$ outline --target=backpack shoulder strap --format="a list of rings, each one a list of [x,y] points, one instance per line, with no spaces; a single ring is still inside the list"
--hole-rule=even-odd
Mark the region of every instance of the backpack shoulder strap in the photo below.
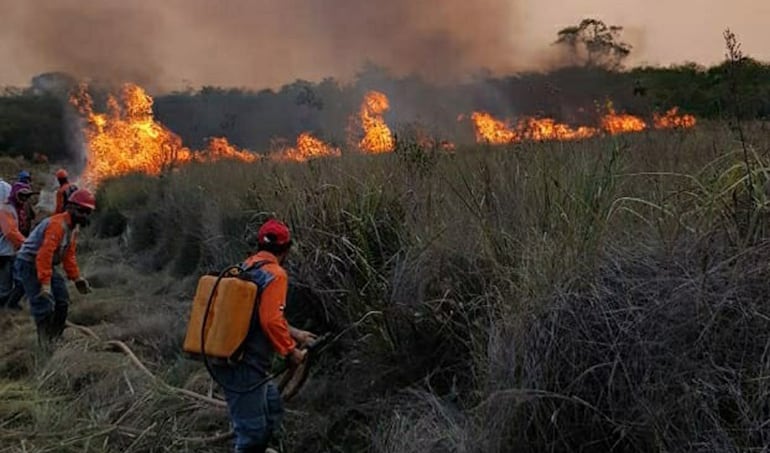
[[[241,266],[241,271],[243,272],[247,272],[253,270],[258,269],[269,263],[269,261],[267,260],[262,260],[254,263],[249,266],[245,267]]]

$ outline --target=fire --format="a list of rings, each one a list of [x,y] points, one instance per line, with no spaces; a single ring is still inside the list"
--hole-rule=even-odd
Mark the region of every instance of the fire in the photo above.
[[[83,84],[70,100],[84,116],[87,122],[85,133],[88,149],[88,157],[83,176],[86,183],[97,185],[103,179],[133,172],[140,172],[156,175],[178,158],[190,155],[190,151],[182,145],[181,138],[154,120],[152,112],[152,98],[141,88],[135,85],[128,84],[123,87],[119,100],[110,95],[107,101],[107,113],[96,113],[93,109],[93,101]]]
[[[610,107],[609,113],[603,116],[601,120],[602,129],[609,134],[614,135],[632,132],[640,132],[646,129],[647,127],[646,123],[641,119],[635,116],[627,114],[617,114]]]
[[[572,127],[549,118],[524,117],[517,122],[514,127],[510,121],[502,121],[485,112],[472,112],[471,119],[474,127],[477,143],[501,144],[517,143],[524,141],[542,141],[557,140],[562,141],[586,139],[597,136],[603,132],[612,135],[644,131],[649,126],[639,117],[623,113],[616,113],[610,102],[607,106],[608,112],[600,118],[600,128],[586,126]],[[695,126],[696,120],[692,115],[678,115],[678,108],[674,107],[664,115],[654,114],[654,124],[656,129],[679,128],[690,128]],[[464,120],[464,116],[460,115],[458,121]]]
[[[260,155],[233,145],[224,137],[211,138],[205,150],[192,150],[184,146],[180,137],[155,120],[153,113],[153,99],[139,85],[125,84],[118,96],[109,95],[104,113],[95,112],[93,101],[84,84],[69,100],[81,113],[85,121],[84,133],[88,151],[86,167],[82,176],[85,184],[94,186],[104,179],[134,172],[157,175],[173,165],[231,159],[247,162],[254,162],[260,159]],[[575,126],[560,123],[551,118],[523,117],[516,122],[498,119],[486,112],[473,112],[469,117],[474,126],[477,143],[508,144],[526,141],[579,140],[601,135],[644,131],[648,126],[641,118],[625,113],[617,114],[609,101],[606,107],[607,113],[601,116],[599,127]],[[351,139],[351,145],[369,153],[382,153],[394,151],[395,139],[382,116],[390,108],[387,96],[381,92],[371,91],[365,95],[357,118],[351,117],[351,125],[363,130],[363,137]],[[341,150],[326,143],[306,131],[297,137],[294,147],[282,140],[278,151],[269,156],[276,160],[301,162],[320,157],[340,157]],[[680,115],[677,106],[664,113],[652,116],[655,129],[690,128],[695,126],[697,120],[691,115]],[[449,151],[455,150],[455,145],[447,140],[439,141],[418,127],[416,138],[421,147]],[[461,114],[456,119],[461,122],[468,117]]]
[[[601,119],[601,126],[604,131],[611,135],[615,135],[623,133],[636,132],[641,132],[647,128],[647,124],[641,119],[635,116],[623,113],[619,114],[616,113],[612,102],[609,99],[606,103],[607,112]]]
[[[654,123],[656,129],[687,128],[693,128],[696,124],[696,120],[694,116],[686,114],[682,115],[678,115],[678,107],[674,107],[669,110],[663,115],[656,113],[653,115]]]
[[[248,162],[254,162],[258,157],[250,152],[236,149],[223,138],[212,139],[207,150],[203,152],[192,151],[183,145],[180,137],[155,120],[152,111],[153,99],[139,86],[132,84],[124,84],[119,99],[112,95],[107,98],[107,113],[98,113],[94,111],[93,101],[87,90],[87,85],[81,85],[70,101],[84,117],[86,122],[84,133],[88,149],[87,162],[82,176],[86,184],[96,185],[104,179],[134,172],[156,175],[172,165],[194,161],[212,161],[222,159],[236,159]]]
[[[492,144],[508,144],[518,140],[518,135],[507,126],[505,122],[496,119],[486,112],[473,112],[471,118],[474,124],[476,137],[477,142],[484,142]]]
[[[540,141],[559,140],[563,141],[570,140],[577,140],[589,138],[598,134],[598,129],[582,126],[575,129],[565,124],[558,123],[554,120],[549,118],[540,119],[532,118],[526,118],[519,122],[519,136],[527,140]]]
[[[582,126],[575,129],[565,124],[559,123],[549,118],[540,119],[531,117],[525,117],[520,120],[515,128],[510,127],[506,122],[496,119],[486,112],[474,112],[471,116],[475,129],[477,142],[486,142],[492,144],[504,144],[521,142],[526,140],[537,141],[562,140],[578,140],[592,137],[598,134],[598,129]]]
[[[214,161],[224,159],[231,159],[240,160],[246,162],[254,162],[259,159],[258,155],[249,151],[240,149],[230,144],[226,137],[215,137],[210,139],[205,153],[198,153],[197,157],[201,160],[206,161]]]
[[[382,153],[394,151],[394,140],[390,130],[384,120],[383,115],[389,108],[389,101],[385,94],[377,91],[370,91],[366,94],[360,109],[359,118],[364,132],[364,136],[359,143],[359,148],[363,151],[370,153]]]
[[[340,149],[331,146],[307,132],[304,132],[297,137],[296,147],[286,149],[282,152],[275,155],[274,158],[278,160],[290,160],[299,162],[303,162],[311,159],[323,157],[338,157],[342,155]]]

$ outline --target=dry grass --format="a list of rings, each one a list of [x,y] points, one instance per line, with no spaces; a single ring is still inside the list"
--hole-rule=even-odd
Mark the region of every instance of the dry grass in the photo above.
[[[99,204],[107,208],[93,230],[111,233],[85,240],[85,270],[100,284],[92,298],[74,300],[72,319],[91,326],[100,337],[126,341],[152,372],[169,384],[206,394],[210,383],[200,365],[180,358],[179,352],[192,286],[199,273],[241,260],[250,249],[249,236],[269,213],[289,221],[298,243],[289,268],[294,278],[287,315],[300,326],[318,331],[340,331],[370,311],[382,312],[347,331],[322,358],[309,384],[292,404],[286,422],[285,451],[486,451],[759,451],[768,442],[766,370],[769,324],[765,306],[768,257],[766,198],[768,138],[760,130],[747,132],[753,152],[748,164],[725,126],[711,123],[691,132],[649,133],[577,143],[528,144],[507,149],[475,147],[444,156],[404,143],[393,156],[351,156],[301,165],[224,163],[185,167],[158,180],[135,176],[112,182],[100,189]],[[34,343],[31,324],[15,317],[2,337],[3,376],[13,387],[0,398],[17,408],[21,391],[36,395],[0,420],[0,446],[36,451],[228,451],[228,442],[219,438],[202,445],[189,439],[228,430],[224,411],[166,390],[143,374],[121,353],[71,331],[52,358],[42,361],[28,352]],[[129,218],[127,231],[117,234],[111,227],[118,212]],[[34,438],[35,427],[45,424],[56,436]],[[745,185],[747,163],[753,186]]]

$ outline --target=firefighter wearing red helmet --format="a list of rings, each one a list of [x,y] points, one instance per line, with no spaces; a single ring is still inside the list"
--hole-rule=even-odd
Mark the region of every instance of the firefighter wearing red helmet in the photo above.
[[[238,362],[224,366],[212,366],[212,372],[217,374],[217,382],[223,383],[229,414],[234,428],[236,452],[265,452],[271,436],[279,427],[283,411],[280,394],[275,384],[271,382],[247,392],[237,392],[231,388],[248,388],[268,376],[274,352],[284,357],[292,364],[297,365],[304,361],[306,351],[300,348],[310,344],[316,337],[313,333],[291,327],[284,316],[288,284],[287,272],[282,267],[292,245],[289,229],[285,224],[275,219],[270,219],[261,226],[257,234],[258,251],[241,265],[245,273],[260,289],[257,313],[242,347],[242,358]]]
[[[57,214],[64,212],[66,203],[68,199],[74,192],[78,190],[77,186],[69,182],[68,172],[63,168],[56,171],[55,175],[59,184],[56,195],[56,203],[54,213]]]
[[[68,279],[74,281],[77,289],[82,295],[91,292],[89,283],[81,277],[76,258],[76,239],[78,228],[87,226],[90,216],[96,206],[94,194],[85,189],[79,189],[69,197],[64,212],[50,216],[37,225],[23,243],[17,255],[14,269],[16,278],[21,281],[24,291],[30,302],[30,311],[37,325],[38,336],[42,345],[46,346],[53,340],[61,336],[65,326],[69,302],[69,296],[65,280],[56,269],[57,265],[61,264]]]

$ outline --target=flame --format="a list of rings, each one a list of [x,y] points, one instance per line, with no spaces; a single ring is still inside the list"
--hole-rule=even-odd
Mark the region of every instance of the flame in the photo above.
[[[475,129],[477,142],[486,142],[492,144],[504,144],[521,142],[526,140],[537,141],[562,140],[578,140],[593,137],[599,133],[598,129],[582,126],[576,129],[549,118],[543,118],[525,117],[520,120],[515,128],[510,127],[506,122],[496,119],[486,112],[474,112],[471,116]]]
[[[390,130],[384,120],[383,115],[389,108],[389,102],[386,95],[377,91],[370,91],[366,94],[360,109],[359,118],[364,132],[364,136],[359,143],[359,148],[363,151],[370,153],[382,153],[394,151],[394,140]]]
[[[656,113],[653,116],[655,129],[687,128],[693,128],[696,124],[696,120],[694,116],[686,114],[682,115],[678,115],[678,107],[673,107],[663,115]]]
[[[223,159],[236,159],[248,162],[254,162],[258,157],[247,151],[239,150],[231,145],[223,138],[211,139],[207,150],[202,152],[192,151],[183,145],[180,137],[155,120],[152,111],[153,99],[140,87],[134,84],[125,84],[122,88],[119,99],[112,95],[107,98],[107,113],[98,113],[94,111],[93,101],[87,90],[87,86],[83,83],[69,100],[79,110],[86,122],[84,133],[88,150],[86,166],[82,177],[86,184],[95,186],[104,179],[134,172],[140,172],[152,175],[159,174],[171,165],[196,161],[202,162]]]
[[[647,128],[647,124],[641,119],[635,116],[627,114],[617,114],[614,109],[612,102],[608,101],[606,105],[607,111],[608,113],[601,118],[601,126],[604,131],[611,135],[615,135],[623,133],[636,132],[641,132]]]
[[[341,152],[339,148],[332,147],[321,140],[313,136],[308,132],[303,132],[297,138],[296,147],[288,148],[272,156],[277,160],[289,160],[299,162],[303,162],[311,159],[323,157],[337,157],[341,156]]]
[[[95,185],[103,179],[133,172],[140,172],[157,175],[180,155],[189,157],[190,151],[182,145],[181,138],[154,120],[152,112],[152,98],[136,85],[126,84],[121,91],[120,101],[111,95],[107,99],[107,113],[96,113],[93,109],[93,101],[84,84],[71,98],[71,103],[77,107],[86,120],[85,136],[88,147],[87,163],[82,177],[86,183]]]
[[[528,117],[519,122],[518,128],[520,137],[527,140],[539,141],[558,140],[562,141],[586,139],[598,135],[598,129],[582,126],[575,129],[565,124],[557,123],[555,120],[548,118],[539,119]]]
[[[484,112],[474,112],[471,116],[475,131],[477,142],[483,143],[500,144],[515,143],[525,141],[537,141],[558,140],[562,141],[586,139],[599,135],[603,132],[612,135],[634,132],[639,132],[647,129],[648,125],[639,117],[624,113],[620,114],[616,113],[610,101],[607,105],[607,113],[600,118],[600,128],[581,126],[574,128],[568,125],[559,123],[550,118],[541,118],[525,117],[518,121],[515,127],[510,126],[511,122],[499,120]],[[697,120],[691,115],[678,115],[678,108],[674,107],[664,115],[654,114],[654,125],[656,129],[681,128],[690,128],[695,126]],[[462,120],[463,116],[458,116],[458,121]]]
[[[224,159],[231,159],[240,160],[246,162],[254,162],[260,159],[258,155],[249,151],[240,149],[230,144],[226,137],[215,137],[210,139],[205,153],[199,153],[197,157],[201,160],[206,161],[214,161]]]
[[[602,117],[601,121],[603,130],[611,135],[615,135],[623,133],[638,132],[645,130],[647,126],[645,122],[639,118],[635,116],[627,114],[618,114],[611,112]]]
[[[496,119],[486,112],[473,112],[470,119],[474,122],[476,138],[477,142],[495,144],[508,144],[519,140],[518,135],[512,130],[508,126],[505,122]]]
[[[205,150],[191,150],[183,145],[180,137],[155,120],[152,112],[153,100],[139,85],[124,84],[119,97],[109,95],[104,113],[94,111],[93,101],[84,83],[72,96],[70,101],[81,113],[85,121],[84,133],[88,151],[86,167],[82,176],[84,184],[95,186],[104,179],[134,172],[156,175],[173,165],[231,159],[247,162],[256,162],[261,156],[230,144],[226,138],[218,137],[210,139]],[[601,117],[599,127],[579,126],[575,127],[560,123],[550,118],[523,117],[517,123],[497,119],[487,112],[473,112],[470,117],[475,129],[476,141],[494,144],[506,144],[526,141],[569,140],[581,140],[606,133],[611,135],[645,130],[648,126],[641,118],[632,115],[616,113],[611,102],[607,102],[607,114]],[[382,92],[370,91],[365,95],[357,118],[351,117],[351,124],[364,130],[360,140],[351,140],[351,144],[368,153],[382,153],[394,151],[395,140],[382,115],[390,108],[388,98]],[[341,155],[341,150],[326,143],[306,131],[297,137],[296,146],[290,146],[284,139],[270,156],[275,160],[303,162],[314,158]],[[655,129],[690,128],[695,126],[697,120],[691,115],[680,115],[675,107],[662,114],[654,114],[653,122]],[[445,140],[439,141],[418,128],[416,138],[421,147],[451,151],[455,149],[455,144]],[[462,121],[467,117],[461,113],[456,120]]]

